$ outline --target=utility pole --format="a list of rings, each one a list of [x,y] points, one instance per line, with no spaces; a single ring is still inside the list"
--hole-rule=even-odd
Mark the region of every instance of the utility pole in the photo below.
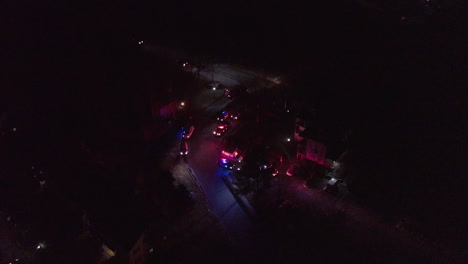
[[[285,85],[284,88],[284,109],[288,110],[287,109],[287,98],[288,100],[287,96],[288,97],[287,93],[287,89]]]
[[[214,62],[212,62],[212,84],[214,81]]]
[[[197,91],[199,87],[199,83],[200,73],[201,64],[200,60],[197,60],[197,64],[195,65],[196,70],[195,83],[195,90]]]
[[[198,68],[197,73],[197,78],[196,76],[197,80],[197,88],[199,88],[199,84],[200,74],[200,68]]]

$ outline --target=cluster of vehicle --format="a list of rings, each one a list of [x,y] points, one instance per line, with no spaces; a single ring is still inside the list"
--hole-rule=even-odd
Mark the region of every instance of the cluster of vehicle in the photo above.
[[[218,163],[221,167],[232,170],[239,170],[241,169],[240,164],[239,164],[234,161],[224,157],[221,157],[218,161]]]
[[[215,130],[214,129],[213,134],[216,136],[220,136],[224,134],[226,132],[230,125],[229,119],[235,120],[239,120],[238,119],[240,115],[238,112],[229,112],[225,110],[220,113],[217,118],[218,123]]]
[[[232,148],[226,147],[228,148],[224,148],[221,152],[221,156],[218,160],[218,165],[224,168],[232,170],[240,170],[243,158],[243,156],[239,154],[238,149],[234,147]]]
[[[219,157],[218,163],[221,167],[232,170],[237,170],[237,171],[241,170],[241,166],[243,165],[243,161],[244,157],[240,154],[239,155],[239,150],[235,147],[225,147],[221,152],[220,159]],[[258,173],[262,175],[266,175],[274,177],[278,175],[279,173],[278,169],[276,169],[273,163],[269,162],[257,162],[256,165],[258,169]]]
[[[213,132],[214,136],[221,136],[227,131],[230,126],[231,122],[227,120],[231,119],[234,120],[238,120],[238,119],[240,115],[238,112],[233,112],[223,111],[218,115],[217,120],[218,122],[216,128]],[[188,146],[187,141],[191,138],[193,134],[195,129],[195,125],[187,125],[189,126],[183,128],[182,135],[182,140],[180,146],[180,150],[179,152],[181,156],[184,156],[188,155]]]

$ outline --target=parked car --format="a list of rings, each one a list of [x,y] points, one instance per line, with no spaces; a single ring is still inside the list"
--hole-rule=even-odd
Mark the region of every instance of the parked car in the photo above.
[[[227,129],[228,128],[223,128],[217,127],[213,132],[214,135],[216,136],[220,136],[224,134]]]
[[[279,172],[278,171],[271,163],[267,162],[268,163],[262,164],[259,167],[260,173],[263,173],[263,175],[270,175],[274,177],[278,175]]]
[[[322,189],[322,190],[332,194],[334,194],[338,193],[338,185],[336,184],[329,184],[327,183]]]
[[[187,155],[188,153],[188,145],[186,141],[182,141],[184,142],[181,142],[180,149],[180,155],[183,156]]]
[[[238,112],[233,112],[230,114],[230,118],[234,120],[238,120],[238,119],[240,115],[240,113]]]
[[[276,168],[272,167],[271,168],[267,168],[264,172],[268,175],[270,175],[274,177],[278,175],[279,171]]]
[[[219,121],[217,125],[217,128],[226,129],[230,126],[230,122],[228,121]]]
[[[286,172],[286,176],[287,175],[291,177],[297,175],[299,170],[299,165],[295,164],[292,164],[288,169]]]
[[[213,132],[214,135],[216,136],[220,136],[226,132],[230,124],[230,122],[226,121],[219,121],[216,128]]]
[[[226,111],[223,111],[218,115],[217,120],[219,121],[223,121],[227,120],[230,116],[230,113],[229,112],[225,110]]]
[[[239,166],[233,161],[229,160],[225,158],[219,158],[218,163],[221,167],[232,170],[240,170],[240,166]]]
[[[194,126],[192,126],[194,125],[190,126],[185,130],[184,130],[183,134],[183,138],[186,139],[190,139],[194,131]]]

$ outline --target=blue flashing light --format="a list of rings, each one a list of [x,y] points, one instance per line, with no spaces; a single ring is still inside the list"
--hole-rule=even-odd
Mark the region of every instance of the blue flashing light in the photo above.
[[[224,111],[222,113],[224,114],[228,111]]]
[[[225,159],[220,160],[223,162],[221,163],[227,164],[227,160]]]
[[[178,133],[177,132],[177,137],[178,139],[182,139],[184,134],[184,132],[182,131]]]

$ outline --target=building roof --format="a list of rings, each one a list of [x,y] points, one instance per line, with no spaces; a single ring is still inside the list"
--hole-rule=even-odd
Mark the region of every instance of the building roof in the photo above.
[[[305,127],[307,128],[302,132],[299,135],[304,138],[311,139],[323,143],[327,145],[334,143],[332,142],[340,141],[342,137],[342,131],[335,127],[330,127],[323,124],[317,123],[315,123],[309,127]]]
[[[314,109],[302,109],[298,111],[296,115],[297,118],[300,118],[308,122],[312,122],[317,119],[317,117],[316,113]]]
[[[335,161],[339,160],[338,159],[343,153],[346,149],[344,142],[338,141],[339,142],[334,142],[334,143],[329,145],[327,149],[326,159],[327,158]]]
[[[343,141],[343,136],[345,132],[344,129],[328,124],[320,123],[316,123],[315,127],[313,126],[305,129],[300,135],[302,137],[306,139],[310,139],[324,144],[327,146],[327,158],[334,160],[338,159],[339,155],[345,150],[345,144]]]

